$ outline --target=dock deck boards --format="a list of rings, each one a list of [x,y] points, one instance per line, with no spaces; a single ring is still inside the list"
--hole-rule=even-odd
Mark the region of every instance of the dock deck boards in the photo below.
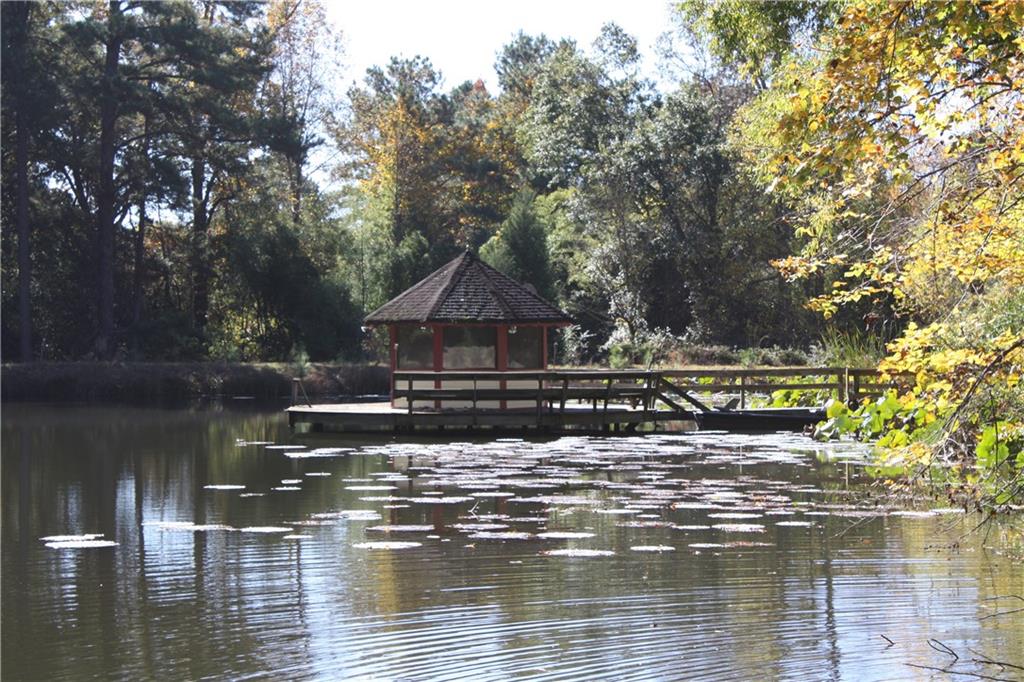
[[[311,424],[316,431],[327,428],[349,432],[396,431],[415,430],[419,428],[536,428],[554,430],[565,428],[625,426],[666,421],[692,420],[692,415],[670,412],[644,411],[642,407],[634,408],[628,405],[602,407],[595,411],[591,405],[576,406],[566,405],[564,409],[553,411],[531,409],[482,410],[458,409],[430,410],[397,408],[386,402],[371,403],[342,403],[296,406],[287,409],[290,425]]]
[[[694,430],[698,424],[705,428],[743,430],[798,430],[819,420],[820,410],[795,408],[783,410],[699,411],[646,410],[628,405],[613,405],[595,410],[589,405],[567,405],[561,410],[544,410],[539,413],[533,409],[507,410],[416,410],[410,413],[407,409],[393,407],[387,402],[370,403],[339,403],[288,407],[289,425],[309,424],[314,431],[326,430],[359,433],[440,430],[511,429],[551,432],[584,430],[605,431],[619,430],[634,431],[645,424],[657,429],[660,425],[676,423],[676,430]]]

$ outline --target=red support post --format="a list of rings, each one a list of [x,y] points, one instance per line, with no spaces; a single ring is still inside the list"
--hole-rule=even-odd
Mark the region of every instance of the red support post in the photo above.
[[[508,370],[508,325],[498,325],[496,337],[497,348],[496,352],[497,360],[496,367],[497,371],[503,372]]]

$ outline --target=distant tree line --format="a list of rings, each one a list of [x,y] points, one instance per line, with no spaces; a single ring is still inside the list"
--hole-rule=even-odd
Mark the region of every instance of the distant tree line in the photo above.
[[[613,24],[605,27],[593,46],[521,34],[496,51],[498,83],[467,82],[448,89],[428,58],[394,59],[344,87],[342,36],[332,31],[319,0],[144,2],[119,0],[87,4],[4,2],[3,11],[2,351],[4,359],[365,359],[375,346],[360,328],[361,317],[467,248],[561,304],[578,322],[559,347],[571,359],[586,361],[617,349],[633,360],[677,342],[739,346],[807,346],[823,325],[802,305],[815,282],[790,283],[769,262],[793,254],[796,237],[784,206],[742,166],[731,132],[736,113],[765,87],[722,59],[701,63],[702,41],[682,20],[662,46],[667,71],[660,87],[643,77],[636,41]]]

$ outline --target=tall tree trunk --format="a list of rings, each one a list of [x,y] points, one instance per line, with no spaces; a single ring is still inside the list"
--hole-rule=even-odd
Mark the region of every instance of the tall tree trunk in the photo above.
[[[116,198],[114,176],[116,145],[116,126],[118,115],[118,94],[114,85],[118,75],[120,51],[122,43],[120,1],[109,2],[110,12],[103,78],[101,90],[99,184],[97,195],[98,223],[97,255],[98,271],[98,311],[99,331],[96,343],[97,354],[102,358],[110,358],[113,352],[114,318],[114,206]]]
[[[292,161],[294,165],[294,171],[292,174],[292,222],[296,227],[300,224],[301,218],[301,208],[303,175],[303,168],[301,158],[297,158]]]
[[[138,225],[134,242],[132,308],[133,345],[137,351],[139,344],[139,325],[141,321],[144,295],[143,286],[143,273],[145,253],[145,235],[147,218],[146,213],[146,195],[144,191],[139,198],[138,213]]]
[[[17,262],[18,266],[19,336],[19,345],[20,355],[23,362],[32,362],[32,337],[31,286],[30,233],[28,214],[29,193],[28,188],[28,151],[29,135],[25,121],[27,117],[24,112],[22,102],[19,102],[16,117],[16,159],[18,188],[17,193],[17,212],[16,217],[18,241]]]
[[[18,239],[17,259],[18,273],[19,344],[20,357],[23,362],[32,362],[31,268],[30,249],[30,230],[28,210],[29,196],[28,157],[29,139],[26,86],[23,81],[17,87],[15,102],[16,147],[15,156],[17,191],[16,200],[16,228]],[[13,58],[17,68],[26,66],[26,53],[31,2],[19,2],[9,11],[8,19],[15,23],[14,33],[17,37]]]
[[[207,212],[206,189],[206,165],[203,158],[192,158],[192,199],[193,215],[191,241],[191,261],[193,312],[193,322],[197,331],[205,332],[208,320],[209,296],[209,282],[210,272],[209,268],[208,237],[209,217]]]
[[[146,176],[143,180],[138,203],[138,226],[136,231],[134,243],[132,301],[132,314],[131,321],[133,350],[138,353],[140,338],[139,327],[141,320],[144,295],[143,286],[143,273],[145,254],[145,235],[147,219],[146,211],[147,205],[147,183],[149,179],[147,166]],[[143,157],[148,158],[149,150],[149,117],[145,115],[143,133]]]

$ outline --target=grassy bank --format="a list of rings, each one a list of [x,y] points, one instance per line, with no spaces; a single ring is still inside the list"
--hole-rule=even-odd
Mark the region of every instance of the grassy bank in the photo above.
[[[90,401],[155,402],[192,399],[202,397],[252,397],[260,400],[290,397],[292,379],[300,376],[310,397],[388,393],[387,367],[366,365],[309,364],[302,366],[286,363],[121,363],[69,362],[60,363],[3,364],[0,386],[3,401],[81,402]]]

